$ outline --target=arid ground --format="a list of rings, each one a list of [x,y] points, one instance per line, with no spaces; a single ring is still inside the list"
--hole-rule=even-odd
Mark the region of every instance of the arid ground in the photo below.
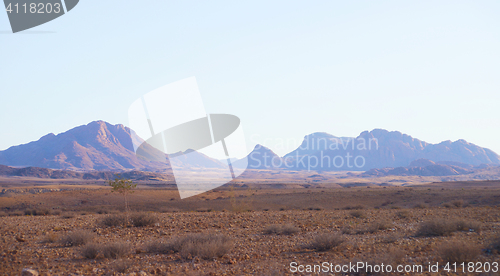
[[[0,275],[20,275],[23,268],[31,268],[44,275],[495,275],[493,262],[499,262],[500,239],[500,181],[435,183],[402,187],[318,185],[303,186],[280,184],[226,186],[191,198],[180,200],[174,186],[141,185],[129,198],[131,211],[127,217],[121,195],[114,193],[102,183],[28,183],[5,185],[0,202]],[[321,265],[325,262],[342,265],[357,262],[380,265],[423,265],[424,273],[368,273],[362,271],[343,273],[307,272],[307,265]],[[476,273],[446,272],[443,263],[455,261],[481,263],[481,272],[486,270],[485,263],[489,262],[489,272]],[[428,273],[428,265],[439,262],[439,273]],[[300,268],[305,272],[292,272]]]

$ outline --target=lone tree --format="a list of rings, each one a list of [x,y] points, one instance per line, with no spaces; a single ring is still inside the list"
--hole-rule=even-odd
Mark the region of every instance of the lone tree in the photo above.
[[[128,221],[128,217],[129,217],[128,213],[129,211],[128,200],[127,196],[135,191],[131,190],[135,188],[136,188],[137,184],[133,183],[132,180],[123,178],[118,174],[116,174],[114,180],[108,180],[108,184],[112,187],[112,192],[117,192],[123,195],[125,204],[125,210],[127,217],[127,223]]]

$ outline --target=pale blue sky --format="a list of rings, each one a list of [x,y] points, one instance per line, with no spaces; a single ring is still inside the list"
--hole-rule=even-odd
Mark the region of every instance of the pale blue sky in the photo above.
[[[249,147],[258,142],[263,143],[282,155],[294,148],[278,148],[279,139],[295,139],[298,144],[306,134],[322,131],[339,136],[357,136],[361,131],[377,128],[401,131],[428,142],[463,139],[500,153],[500,111],[500,1],[245,1],[82,1],[74,9],[64,16],[28,31],[50,31],[54,33],[27,33],[9,34],[10,26],[5,12],[0,12],[0,124],[3,134],[0,140],[0,150],[37,139],[50,132],[59,133],[94,120],[103,120],[127,125],[127,111],[130,104],[142,95],[158,87],[195,75],[208,112],[234,114],[241,118]]]

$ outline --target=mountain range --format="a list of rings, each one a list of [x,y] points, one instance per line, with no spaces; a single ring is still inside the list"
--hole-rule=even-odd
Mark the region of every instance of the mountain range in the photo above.
[[[367,171],[374,169],[406,167],[416,160],[425,159],[438,165],[455,166],[460,163],[469,166],[478,166],[482,164],[500,165],[500,156],[490,150],[462,140],[442,142],[438,144],[430,144],[399,132],[375,129],[363,132],[357,137],[338,137],[325,133],[315,133],[305,136],[303,142],[298,148],[282,157],[277,155],[264,146],[257,145],[248,156],[248,168],[257,169],[336,171],[342,170],[357,171]],[[0,152],[0,164],[15,167],[35,167],[64,170],[83,171],[128,171],[135,170],[165,173],[170,173],[170,163],[167,156],[149,145],[139,148],[143,151],[140,155],[148,158],[140,158],[135,154],[131,138],[132,130],[122,125],[114,125],[101,121],[96,121],[72,129],[58,135],[48,134],[33,142],[12,147]],[[212,159],[200,153],[183,157],[182,166],[188,169],[193,167],[202,168],[223,168],[224,164],[218,160]],[[234,161],[235,167],[247,162]]]

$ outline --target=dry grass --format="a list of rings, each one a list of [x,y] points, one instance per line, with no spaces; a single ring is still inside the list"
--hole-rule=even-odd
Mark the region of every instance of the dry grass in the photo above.
[[[119,273],[125,273],[129,270],[132,265],[132,262],[128,260],[117,260],[111,264],[111,269]],[[135,275],[134,273],[133,275]]]
[[[469,244],[464,242],[452,242],[445,244],[439,249],[439,253],[442,260],[446,263],[446,262],[455,263],[459,264],[465,262],[471,262],[477,259],[481,252],[480,248],[478,246]]]
[[[44,208],[40,209],[26,209],[24,212],[25,215],[40,216],[44,216],[49,215],[51,214],[51,210]]]
[[[425,209],[429,208],[429,205],[424,203],[419,203],[415,205],[414,208],[417,209]]]
[[[341,234],[337,233],[325,233],[323,234],[319,234],[315,236],[311,242],[307,245],[306,244],[306,248],[318,251],[328,251],[333,249],[344,243],[345,239],[344,238]]]
[[[70,246],[68,247],[74,246],[78,246],[83,245],[93,240],[94,237],[92,233],[88,231],[82,230],[75,230],[77,231],[70,232],[61,238],[59,241],[63,246]]]
[[[288,235],[292,235],[297,233],[301,230],[291,224],[283,224],[285,225],[278,224],[274,224],[268,226],[264,228],[263,233],[266,234]]]
[[[213,259],[217,257],[221,257],[229,252],[233,245],[229,238],[223,235],[203,234],[193,234],[183,237],[176,237],[167,242],[160,242],[152,241],[146,245],[146,251],[152,253],[170,254],[179,252],[181,257],[184,259],[190,259],[197,257],[204,259]]]
[[[70,219],[75,217],[75,213],[71,212],[65,212],[61,217],[65,219]]]
[[[102,246],[102,253],[105,258],[117,259],[120,258],[124,257],[130,254],[131,252],[132,247],[129,243],[121,242],[116,242],[114,243],[106,244]]]
[[[108,215],[103,218],[100,222],[101,225],[109,227],[123,226],[126,225],[127,221],[127,219],[125,215],[119,214],[111,214],[113,215]]]
[[[480,223],[475,221],[457,220],[451,220],[435,219],[421,223],[419,228],[417,231],[416,236],[423,236],[427,237],[438,236],[448,236],[457,231],[469,231],[480,232],[482,227]]]
[[[352,217],[359,218],[364,218],[366,217],[364,212],[360,210],[354,210],[349,213]]]
[[[444,220],[440,220],[434,219],[436,220],[432,220],[421,223],[418,230],[417,231],[416,236],[426,237],[439,236],[446,236],[451,235],[452,232],[456,231],[456,227],[451,222]]]
[[[102,251],[102,246],[98,244],[94,243],[89,243],[80,248],[80,253],[84,258],[91,259],[96,259]]]
[[[407,210],[401,210],[403,211],[398,211],[396,214],[396,216],[402,219],[404,219],[410,217],[410,212]]]
[[[392,223],[387,220],[382,220],[380,221],[376,221],[371,223],[362,234],[367,233],[374,233],[379,231],[380,230],[384,230],[388,229],[392,227]]]
[[[58,241],[59,240],[59,236],[55,233],[51,232],[52,233],[47,233],[42,240],[41,243],[54,243]]]
[[[138,227],[153,226],[158,220],[157,216],[151,213],[147,213],[143,212],[145,213],[135,213],[130,216],[130,219],[133,226]]]

